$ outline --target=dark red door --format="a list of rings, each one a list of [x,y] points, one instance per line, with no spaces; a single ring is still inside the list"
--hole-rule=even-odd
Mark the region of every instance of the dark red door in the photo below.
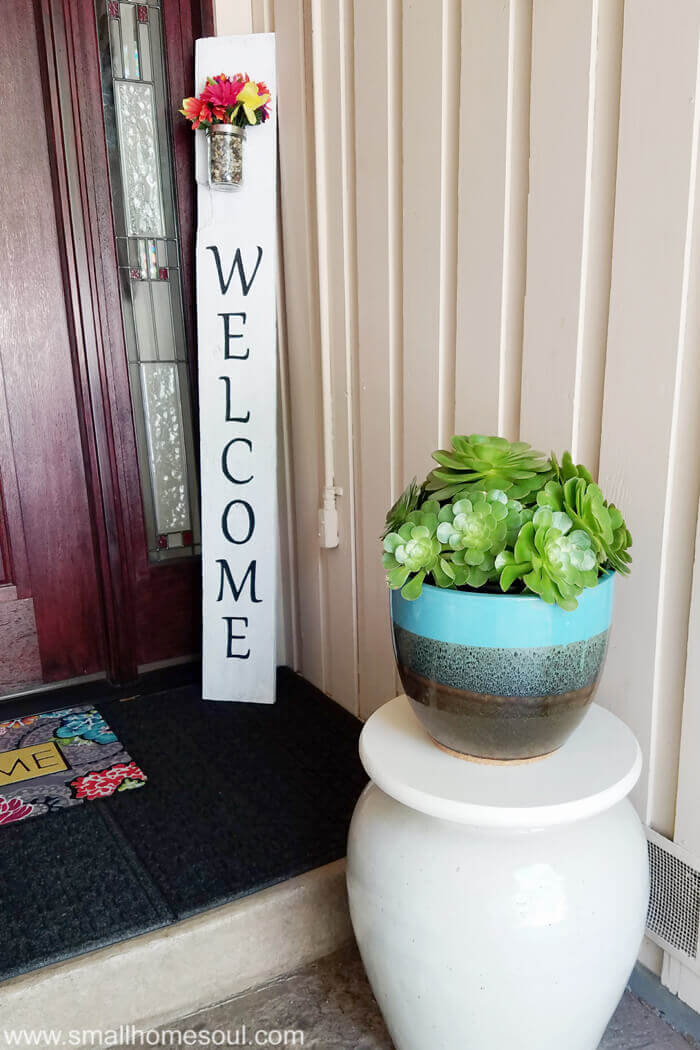
[[[1,136],[0,203],[0,692],[105,672],[112,680],[129,680],[146,666],[195,654],[199,644],[199,564],[195,438],[191,422],[194,393],[193,284],[193,190],[191,134],[173,118],[176,101],[191,90],[193,39],[211,30],[211,12],[197,0],[133,3],[129,0],[16,0],[5,8],[0,47]],[[140,212],[139,177],[151,185],[157,178],[156,208]],[[155,174],[142,165],[144,155],[158,167]]]

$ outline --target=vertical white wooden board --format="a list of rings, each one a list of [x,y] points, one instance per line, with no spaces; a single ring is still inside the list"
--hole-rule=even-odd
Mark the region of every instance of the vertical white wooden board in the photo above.
[[[574,449],[594,472],[597,468],[608,308],[617,129],[621,4],[614,0],[601,5],[598,0],[576,0],[560,5],[534,0],[532,42],[530,195],[528,213],[527,284],[524,327],[521,437],[544,451]]]
[[[251,0],[216,0],[215,5],[216,36],[225,36],[254,32]]]
[[[347,3],[328,4],[321,0],[314,0],[311,6],[313,48],[314,122],[316,149],[316,221],[321,349],[330,370],[330,389],[324,396],[323,411],[332,425],[332,461],[325,464],[325,482],[342,491],[335,500],[338,513],[338,547],[320,549],[323,566],[323,597],[328,645],[334,656],[327,661],[322,688],[346,709],[358,714],[358,699],[354,497],[355,493],[354,437],[355,384],[354,377],[356,298],[355,294],[354,115],[352,28],[347,23],[352,14]]]
[[[694,0],[678,0],[671,17],[652,0],[637,0],[625,7],[615,221],[600,466],[601,488],[624,511],[634,539],[632,575],[618,581],[610,647],[599,696],[635,730],[645,754],[645,769],[634,795],[644,819],[664,835],[673,833],[689,592],[689,553],[692,549],[697,505],[697,444],[687,403],[698,395],[691,373],[697,357],[697,337],[690,327],[697,298],[697,281],[692,279],[696,219],[698,123],[696,109],[700,8]]]
[[[420,482],[434,465],[430,453],[439,446],[438,424],[440,261],[441,128],[444,117],[441,94],[442,64],[441,3],[423,0],[410,0],[402,5],[402,98],[390,105],[389,120],[397,120],[402,111],[403,278],[403,471],[402,487],[415,474]],[[426,71],[432,89],[426,90]]]
[[[700,340],[700,229],[698,156],[700,131],[700,52],[699,48],[694,125],[695,173],[694,187],[689,196],[689,221],[687,225],[687,292],[677,373],[667,517],[668,532],[662,571],[666,570],[660,605],[663,629],[658,633],[657,682],[683,696],[673,839],[696,856],[700,856],[700,778],[697,754],[700,737],[700,504],[696,504],[697,516],[694,539],[694,564],[691,576],[689,556],[693,541],[692,502],[700,497],[700,412],[700,354],[696,351]],[[669,765],[677,760],[677,709],[670,725],[671,741],[662,709],[654,733],[657,775],[651,780],[649,808],[670,826],[673,798],[668,798]],[[666,954],[661,981],[696,1011],[700,1010],[700,974]],[[692,588],[686,633],[687,589],[692,581]],[[687,643],[684,682],[682,663],[683,643]],[[672,780],[676,765],[670,768]]]
[[[700,808],[697,803],[700,796],[700,764],[697,756],[698,744],[700,740],[700,510],[699,506],[695,546],[692,599],[688,630],[685,684],[685,700],[682,719],[682,730],[674,840],[692,853],[700,856]]]
[[[582,240],[584,216],[591,35],[591,0],[574,0],[564,5],[549,4],[544,0],[533,0],[530,137],[531,141],[527,260],[527,295],[525,303],[521,419],[521,437],[546,453],[570,448],[574,397]]]
[[[389,155],[401,127],[387,128],[382,121],[366,121],[361,116],[373,106],[376,70],[383,69],[389,106],[399,122],[400,100],[400,80],[388,81],[395,69],[387,60],[389,26],[387,6],[371,0],[355,0],[355,139],[357,174],[358,339],[357,356],[359,402],[357,524],[358,580],[358,619],[360,712],[364,717],[395,694],[395,665],[391,647],[387,589],[381,562],[381,545],[379,540],[392,493],[392,440],[397,430],[397,419],[392,419],[390,342],[391,338],[389,226],[396,223],[396,216],[390,214],[390,205],[400,211],[400,202],[393,201],[389,186]]]
[[[462,49],[459,154],[458,275],[455,398],[455,430],[459,433],[502,433],[513,440],[518,437],[521,375],[520,369],[525,268],[527,191],[529,151],[530,27],[530,3],[495,4],[488,0],[464,0],[462,7]]]
[[[674,840],[696,856],[700,855],[700,808],[697,801],[700,796],[700,767],[697,756],[698,742],[700,738],[700,510],[699,506],[695,548],[692,601],[688,631],[688,642],[678,784]],[[667,956],[663,977],[664,983],[694,1009],[700,1011],[700,975],[683,966],[679,961]]]
[[[274,6],[279,94],[279,146],[281,217],[291,439],[290,457],[294,484],[290,493],[290,510],[294,518],[299,627],[302,674],[320,688],[324,687],[329,648],[326,626],[323,575],[319,537],[319,510],[323,486],[322,405],[320,374],[320,349],[314,182],[314,120],[310,28],[306,20],[308,13],[302,1],[277,0]]]
[[[243,189],[238,192],[213,190],[208,187],[205,135],[196,134],[196,172],[198,189],[197,283],[202,509],[203,625],[203,695],[205,699],[274,702],[277,570],[276,403],[276,88],[274,34],[255,35],[209,38],[197,41],[195,57],[196,94],[203,89],[207,75],[243,72],[268,84],[272,97],[272,118],[265,124],[246,131]],[[232,269],[238,251],[243,268]],[[218,249],[222,282],[213,249]]]

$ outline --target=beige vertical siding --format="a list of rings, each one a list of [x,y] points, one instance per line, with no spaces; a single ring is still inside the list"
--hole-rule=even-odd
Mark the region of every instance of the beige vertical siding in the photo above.
[[[424,476],[433,450],[455,431],[499,432],[547,450],[568,448],[599,472],[603,489],[625,509],[634,537],[635,573],[618,585],[615,624],[600,699],[626,719],[642,741],[647,765],[635,799],[647,823],[672,836],[678,807],[680,836],[700,851],[697,756],[700,710],[698,614],[700,571],[695,569],[693,628],[689,631],[700,482],[700,363],[698,161],[700,0],[676,0],[671,10],[651,0],[359,0],[218,0],[220,29],[275,28],[278,43],[283,294],[280,326],[286,637],[298,669],[347,707],[364,717],[397,691],[378,538],[387,506],[413,475]],[[317,514],[327,487],[338,488],[340,543],[334,550],[320,548]]]

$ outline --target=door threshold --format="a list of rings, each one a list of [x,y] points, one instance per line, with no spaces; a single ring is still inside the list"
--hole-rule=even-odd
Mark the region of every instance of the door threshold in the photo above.
[[[100,672],[94,674],[76,677],[55,682],[24,683],[19,687],[11,687],[7,690],[0,689],[0,704],[8,701],[55,691],[63,689],[70,689],[95,682],[107,680],[105,672]]]
[[[175,663],[142,673],[132,682],[121,685],[115,685],[109,682],[104,673],[86,676],[55,683],[42,684],[33,689],[0,696],[0,721],[23,717],[65,707],[101,703],[154,693],[195,683],[201,678],[201,662],[190,658],[187,663]]]

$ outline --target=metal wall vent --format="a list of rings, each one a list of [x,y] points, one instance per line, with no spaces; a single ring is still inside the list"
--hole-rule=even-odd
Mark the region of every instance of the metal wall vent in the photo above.
[[[700,861],[678,845],[647,828],[650,874],[650,898],[647,919],[647,936],[665,950],[695,970],[700,973]]]

